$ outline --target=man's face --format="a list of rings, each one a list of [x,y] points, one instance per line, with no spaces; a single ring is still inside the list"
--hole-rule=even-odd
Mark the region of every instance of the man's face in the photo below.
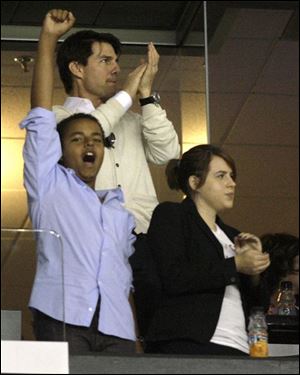
[[[63,165],[68,168],[72,168],[78,177],[94,190],[96,177],[103,161],[104,153],[104,142],[101,130],[97,122],[91,119],[76,119],[68,127],[63,137]]]
[[[118,58],[112,46],[107,43],[94,42],[92,46],[92,55],[88,57],[87,65],[82,67],[82,73],[81,82],[83,89],[87,94],[86,96],[100,98],[104,102],[113,96],[116,92],[117,77],[120,71],[118,63]]]

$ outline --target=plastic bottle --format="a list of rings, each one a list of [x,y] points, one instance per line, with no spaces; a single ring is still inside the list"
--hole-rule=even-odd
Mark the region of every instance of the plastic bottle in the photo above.
[[[257,358],[263,358],[268,357],[268,337],[267,324],[265,318],[264,312],[262,307],[254,307],[251,312],[248,328],[248,340],[250,348],[250,356]]]
[[[295,297],[293,293],[293,286],[292,282],[288,281],[282,281],[280,285],[280,288],[277,299],[277,309],[278,315],[292,316],[296,316]]]

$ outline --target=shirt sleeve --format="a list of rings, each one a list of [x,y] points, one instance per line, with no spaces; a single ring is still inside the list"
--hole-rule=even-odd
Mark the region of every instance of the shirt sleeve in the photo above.
[[[30,198],[34,200],[40,198],[48,189],[58,162],[62,154],[61,146],[59,136],[56,130],[56,122],[54,113],[43,108],[38,107],[31,110],[27,116],[20,125],[20,129],[26,129],[26,136],[23,150],[24,166],[24,185]]]
[[[130,257],[134,252],[135,251],[134,244],[136,240],[136,236],[133,233],[135,226],[135,222],[134,218],[132,214],[129,214],[128,227],[128,241],[127,246],[126,263],[128,267],[130,270],[130,290],[132,290],[134,289],[133,284],[133,275],[131,266],[129,262],[129,259]]]
[[[115,127],[118,123],[123,115],[127,112],[128,108],[128,104],[124,106],[120,103],[120,99],[113,97],[106,102],[102,104],[98,107],[92,111],[88,111],[84,110],[83,113],[88,113],[96,118],[102,126],[104,133],[106,137],[110,135],[114,130]],[[70,116],[76,113],[82,112],[78,109],[72,108],[67,108],[63,106],[59,105],[55,105],[52,110],[55,112],[57,123]]]
[[[106,103],[102,104],[93,111],[90,114],[97,118],[101,125],[104,131],[105,136],[109,136],[114,130],[114,128],[118,123],[123,115],[127,112],[127,108],[120,104],[120,103],[115,97],[111,97]]]
[[[167,119],[166,112],[159,107],[152,105],[142,106],[142,116],[134,112],[134,121],[141,127],[145,150],[147,160],[155,164],[164,164],[173,158],[178,158],[180,152],[180,148],[177,134],[171,122]],[[102,126],[106,136],[113,132],[115,127],[127,110],[114,96],[104,104],[100,105],[96,110],[90,113],[98,119]]]
[[[142,131],[145,142],[145,148],[147,160],[156,164],[164,164],[171,159],[178,158],[180,153],[180,149],[178,137],[173,125],[168,119],[165,111],[160,106],[152,105],[147,105],[142,107]]]
[[[136,225],[135,222],[134,216],[130,213],[128,211],[128,244],[126,257],[128,258],[132,255],[134,251],[134,247],[133,245],[136,240],[136,236],[133,233],[134,230]]]
[[[134,119],[141,128],[143,137],[146,156],[147,160],[155,164],[164,164],[173,158],[178,158],[180,152],[180,148],[177,134],[171,122],[167,119],[166,112],[159,107],[152,105],[142,106],[142,116],[134,112],[135,119]],[[100,105],[94,112],[90,113],[97,118],[101,124],[104,130],[106,136],[113,132],[116,125],[127,111],[127,110],[117,99],[113,97],[104,104]]]

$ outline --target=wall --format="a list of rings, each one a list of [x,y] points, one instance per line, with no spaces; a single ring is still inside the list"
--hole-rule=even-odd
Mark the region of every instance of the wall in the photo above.
[[[298,235],[298,179],[299,67],[299,41],[284,37],[291,15],[291,10],[244,10],[228,11],[223,20],[221,36],[216,33],[215,40],[211,41],[209,54],[211,138],[213,142],[226,148],[236,160],[238,169],[238,184],[235,208],[222,216],[224,220],[242,230],[260,235],[267,232],[287,232]],[[29,94],[32,71],[32,65],[25,74],[12,58],[24,52],[1,51],[1,94],[2,100],[1,123],[1,215],[2,227],[29,228],[30,224],[27,218],[27,204],[22,177],[22,149],[25,133],[17,127],[29,108]],[[161,94],[162,102],[180,137],[184,149],[198,143],[205,143],[205,99],[203,58],[181,56],[178,52],[178,56],[163,56],[155,87]],[[28,280],[33,271],[29,266],[34,255],[27,258],[21,250],[15,253],[15,260],[18,268],[11,267],[14,279],[11,285],[14,289],[10,303],[11,308],[16,295],[26,307],[26,295],[29,285],[22,280]],[[171,200],[180,201],[182,194],[168,190],[164,175],[164,167],[150,166],[160,201]],[[121,58],[123,69],[121,82],[138,63],[140,56],[128,56]],[[62,103],[65,95],[59,79],[56,73],[54,103]],[[30,317],[27,311],[27,330],[23,335],[30,336]],[[11,249],[11,239],[3,238],[2,245]],[[19,241],[19,250],[29,246]],[[133,109],[138,111],[140,107],[136,103]]]

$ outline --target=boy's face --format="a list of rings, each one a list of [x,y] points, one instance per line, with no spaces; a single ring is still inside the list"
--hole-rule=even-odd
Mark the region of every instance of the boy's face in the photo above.
[[[104,155],[104,141],[102,137],[102,133],[100,128],[96,121],[89,119],[78,119],[73,121],[67,128],[63,137],[63,157],[62,162],[65,167],[73,169],[78,177],[88,185],[94,189],[97,174],[102,164]]]

